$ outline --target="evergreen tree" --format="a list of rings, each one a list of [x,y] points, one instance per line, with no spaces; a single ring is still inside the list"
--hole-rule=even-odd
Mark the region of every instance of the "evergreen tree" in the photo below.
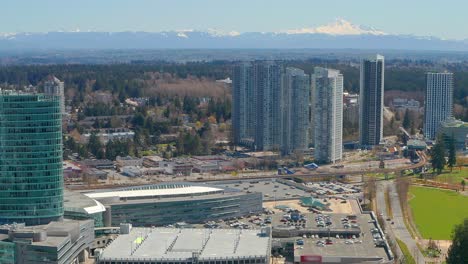
[[[112,160],[118,155],[116,154],[114,144],[112,140],[109,140],[107,144],[106,143],[106,148],[105,155],[107,159]]]
[[[103,148],[99,149],[95,155],[97,159],[104,159],[105,157],[105,153],[103,149],[101,149]]]
[[[174,101],[174,105],[176,109],[179,109],[181,107],[181,103],[179,97],[175,97]]]
[[[452,243],[448,251],[446,260],[447,264],[464,264],[468,263],[468,218],[466,218],[461,224],[456,226],[454,230],[452,239]]]
[[[134,126],[136,127],[140,127],[144,126],[145,120],[145,118],[143,114],[139,112],[135,114],[132,120]]]
[[[100,153],[101,150],[102,152],[102,145],[98,137],[96,132],[92,132],[94,133],[91,133],[87,146],[89,152],[90,152],[98,158],[98,156],[102,156],[100,155],[104,153]]]
[[[440,174],[444,168],[445,164],[446,164],[445,155],[446,152],[443,137],[440,133],[436,140],[436,144],[432,147],[431,152],[431,163],[433,170],[433,171],[437,171],[438,174]]]
[[[456,154],[455,141],[454,135],[453,135],[449,138],[448,155],[448,168],[449,166],[451,171],[452,171],[457,162],[456,158]]]
[[[409,109],[406,109],[402,124],[402,125],[405,129],[409,129],[411,125],[410,113]]]
[[[180,133],[177,139],[176,144],[176,151],[177,155],[183,155],[185,153],[184,144],[184,137],[183,133]]]
[[[171,107],[167,106],[163,113],[163,114],[165,118],[169,118],[170,116],[170,108]]]
[[[77,150],[78,145],[75,141],[73,137],[69,136],[64,142],[65,147],[70,150],[74,152],[78,151]]]

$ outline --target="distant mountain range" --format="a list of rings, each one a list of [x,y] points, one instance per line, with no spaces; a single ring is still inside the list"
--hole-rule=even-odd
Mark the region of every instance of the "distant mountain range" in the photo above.
[[[276,32],[224,32],[216,30],[199,31],[193,30],[185,30],[161,32],[84,32],[80,31],[68,32],[24,33],[8,33],[0,34],[0,51],[68,50],[73,49],[203,49],[334,49],[410,50],[431,51],[437,50],[444,51],[468,51],[468,40],[445,40],[435,37],[426,37],[407,35],[390,34],[373,28],[356,25],[344,20],[338,20],[333,23],[313,28],[306,28],[287,30]]]

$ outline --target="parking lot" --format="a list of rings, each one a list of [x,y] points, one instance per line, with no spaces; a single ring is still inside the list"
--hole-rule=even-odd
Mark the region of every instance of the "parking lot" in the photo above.
[[[319,195],[332,195],[343,194],[358,193],[361,191],[361,187],[354,185],[347,184],[336,182],[320,182],[316,183],[307,183],[306,186],[310,188],[313,192]]]
[[[357,196],[361,191],[361,187],[358,185],[347,184],[338,182],[324,182],[301,184],[295,182],[291,180],[278,179],[264,179],[260,180],[249,180],[227,181],[221,181],[214,183],[217,185],[238,189],[248,192],[262,192],[264,201],[272,201],[296,199],[306,196],[321,196],[334,195],[347,198]]]
[[[369,214],[356,215],[355,217],[345,221],[342,219],[348,219],[346,215],[332,214],[330,218],[332,224],[328,227],[317,227],[317,214],[310,216],[311,235],[303,235],[302,238],[295,238],[294,253],[295,259],[303,255],[317,255],[331,257],[361,257],[370,258],[375,257],[385,259],[389,259],[384,247],[377,246],[380,235],[378,233],[375,223]],[[337,233],[352,229],[344,229],[344,222],[354,223],[360,230],[359,235],[346,235],[346,232],[339,234]],[[330,235],[314,235],[313,233],[325,229],[330,230]],[[325,218],[323,218],[325,223],[326,224]]]
[[[220,185],[224,187],[228,187],[237,189],[242,190],[248,192],[259,192],[263,193],[263,197],[264,201],[286,200],[290,199],[299,198],[305,196],[310,196],[310,193],[292,186],[287,185],[273,179],[267,179],[263,180],[251,180],[229,181],[217,182],[214,184]]]
[[[356,215],[338,214],[319,214],[308,212],[310,213],[296,213],[291,211],[273,215],[272,220],[272,224],[273,230],[289,230],[291,235],[298,234],[301,236],[304,234],[309,235],[319,235],[320,237],[332,235],[336,237],[336,234],[351,238],[354,234],[357,238],[362,235],[361,228],[362,222]],[[287,232],[283,232],[279,231],[278,234],[282,236],[287,236]],[[351,219],[350,216],[354,216],[356,217]],[[344,219],[347,219],[345,223]]]

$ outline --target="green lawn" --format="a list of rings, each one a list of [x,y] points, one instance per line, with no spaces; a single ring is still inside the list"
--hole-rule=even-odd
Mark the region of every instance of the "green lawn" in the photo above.
[[[405,243],[398,239],[396,239],[399,246],[404,256],[405,263],[408,264],[414,264],[416,263],[407,246]]]
[[[454,226],[461,223],[463,219],[468,217],[468,196],[463,196],[453,191],[441,190],[433,188],[411,186],[410,190],[411,196],[414,196],[409,202],[417,227],[421,235],[426,239],[447,240],[451,238],[451,234]]]
[[[460,171],[458,167],[453,169],[451,173],[450,170],[444,170],[442,174],[437,176],[436,179],[439,181],[454,184],[460,184],[462,180],[468,178],[468,168],[462,168]],[[464,180],[467,181],[467,186],[468,184],[468,180]]]

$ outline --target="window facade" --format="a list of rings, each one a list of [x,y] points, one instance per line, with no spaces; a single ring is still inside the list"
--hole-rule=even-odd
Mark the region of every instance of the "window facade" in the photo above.
[[[60,218],[63,214],[63,181],[62,158],[62,122],[60,108],[60,100],[58,96],[47,96],[40,94],[22,94],[2,92],[0,96],[0,223],[24,222],[29,225],[36,224],[44,224]]]
[[[0,263],[5,264],[14,264],[15,262],[15,247],[14,243],[8,242],[0,241]]]

